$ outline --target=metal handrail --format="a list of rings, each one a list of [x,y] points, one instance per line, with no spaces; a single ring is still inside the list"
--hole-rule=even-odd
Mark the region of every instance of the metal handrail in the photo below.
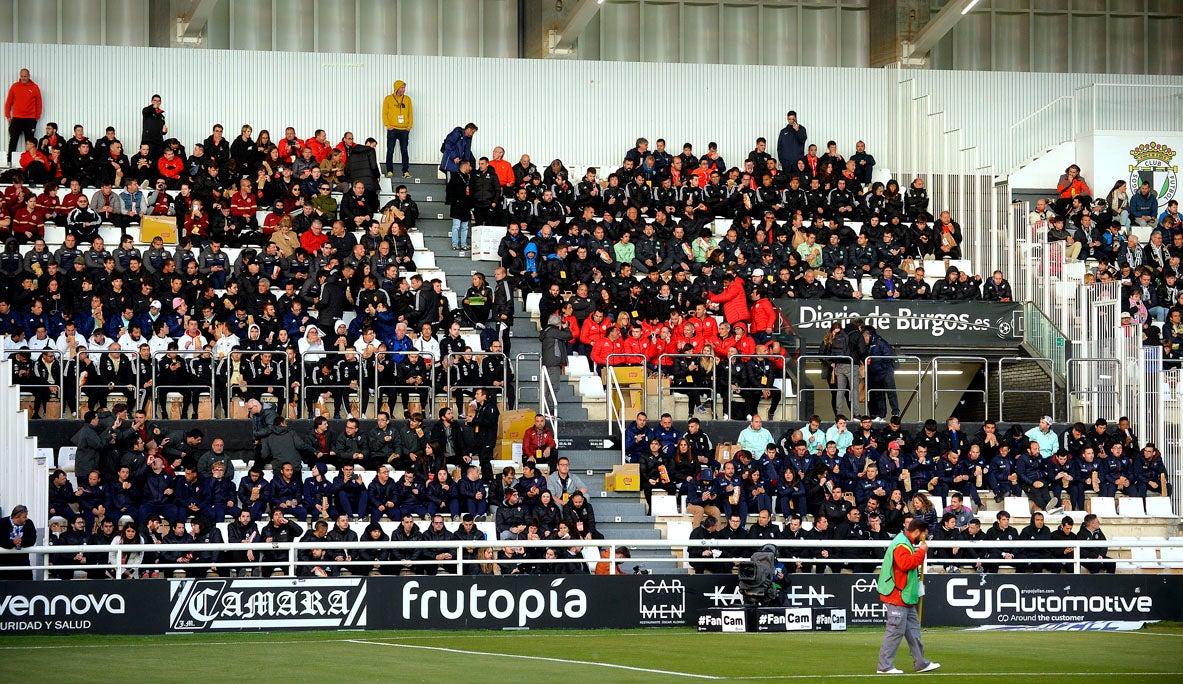
[[[718,359],[712,354],[701,353],[681,354],[663,354],[659,355],[657,360],[658,374],[657,414],[662,414],[665,394],[665,370],[664,359],[691,358],[712,358],[716,360],[712,365],[710,383],[709,387],[702,389],[715,399],[716,397]],[[714,420],[717,413],[717,402],[712,400],[711,420]],[[673,394],[675,389],[672,385],[673,376],[671,375],[670,393]]]
[[[763,358],[773,360],[788,361],[786,357],[773,354],[738,354],[727,358],[727,381],[728,392],[732,391],[732,387],[741,392],[758,390],[777,389],[765,387],[739,387],[734,385],[732,381],[733,366],[732,359],[756,359]],[[788,376],[787,363],[781,363],[782,395],[781,408],[785,420],[788,420],[787,404],[784,400],[785,392],[783,388],[787,386]]]
[[[504,352],[493,352],[489,351],[477,352],[451,352],[445,356],[444,361],[446,369],[445,387],[448,397],[446,401],[450,406],[453,392],[459,389],[469,388],[474,391],[479,388],[487,390],[500,390],[500,400],[505,402],[508,394],[510,359]],[[455,366],[453,358],[466,355],[473,356],[479,366],[485,357],[494,356],[502,358],[502,378],[500,387],[490,384],[485,384],[485,380],[481,377],[480,384],[468,386],[457,387],[454,383],[452,374]],[[458,413],[463,412],[463,407],[459,405],[456,409]]]
[[[408,355],[409,351],[380,351],[375,354],[374,399],[376,411],[381,409],[382,392],[384,389],[409,391],[428,390],[428,406],[421,405],[421,409],[429,420],[434,416],[436,403],[436,364],[439,360],[433,352],[413,351],[425,359],[427,367],[427,385],[392,385],[382,384],[381,375],[385,368],[378,368],[384,365],[383,357],[392,357],[396,355]],[[392,414],[397,397],[392,397],[387,407]],[[391,360],[392,365],[398,363]]]
[[[350,385],[332,385],[310,384],[308,376],[308,368],[301,356],[298,366],[300,371],[299,387],[295,397],[288,397],[289,402],[295,399],[297,411],[306,405],[309,388],[314,387],[322,393],[338,390],[345,390],[349,392],[356,392],[359,396],[359,413],[362,393],[366,391],[365,384],[365,375],[362,354],[355,349],[349,348],[343,351],[338,349],[317,350],[313,353],[321,357],[320,361],[312,362],[318,365],[322,360],[335,358],[346,359],[350,353],[356,356],[357,368],[357,388]],[[285,378],[289,392],[292,378]],[[342,408],[334,406],[334,413],[338,412]],[[282,362],[286,364],[286,356]],[[247,382],[247,388],[252,386]]]
[[[528,382],[523,382],[524,377],[521,372],[521,363],[523,359],[537,359],[540,367],[537,383],[542,383],[541,377],[545,370],[541,365],[541,352],[522,352],[514,355],[515,396],[514,406],[520,406],[523,389],[527,389]],[[538,394],[538,400],[541,404],[542,391],[540,386],[537,384],[533,387]]]
[[[539,399],[539,412],[550,425],[556,444],[558,440],[560,416],[558,410],[557,392],[546,367],[542,365],[541,353],[539,357],[539,383],[538,387]]]
[[[127,398],[129,405],[135,405],[135,408],[141,408],[139,393],[142,385],[139,358],[138,352],[131,352],[132,358],[128,360],[129,350],[112,350],[88,349],[78,351],[87,354],[88,358],[96,358],[101,362],[102,357],[114,355],[124,355],[124,363],[131,364],[135,378],[135,388]],[[83,384],[81,380],[81,372],[78,366],[77,356],[70,361],[70,367],[73,371],[74,377],[74,406],[80,409],[83,390]],[[156,359],[150,359],[153,371],[153,381],[152,388],[147,392],[143,405],[154,405],[156,384],[155,377]],[[112,385],[107,389],[111,392],[118,392],[122,394],[127,394],[125,386],[116,386]],[[66,371],[66,365],[62,364],[63,375]]]
[[[158,402],[162,400],[167,401],[167,390],[163,398],[158,394],[161,390],[190,388],[190,385],[178,386],[161,386],[157,380],[157,373],[161,359],[171,354],[183,357],[188,356],[196,358],[204,356],[210,358],[209,379],[209,391],[211,406],[211,417],[215,403],[216,372],[214,354],[214,349],[210,349],[178,350],[159,350],[152,352],[152,385],[151,398]],[[201,388],[205,390],[205,385],[201,383]]]
[[[745,539],[689,539],[684,541],[641,539],[601,540],[514,540],[382,542],[365,541],[339,542],[326,540],[320,541],[190,544],[86,545],[39,546],[2,551],[7,554],[52,556],[66,554],[116,554],[115,563],[50,565],[49,560],[24,566],[36,570],[71,568],[114,569],[116,577],[121,577],[123,567],[130,567],[124,559],[125,554],[172,552],[254,552],[286,553],[286,560],[264,563],[261,559],[244,563],[224,562],[204,562],[189,564],[152,564],[144,567],[159,569],[183,569],[187,567],[229,567],[285,566],[290,577],[296,575],[296,568],[311,565],[343,565],[332,561],[299,561],[298,551],[317,549],[345,550],[388,549],[424,550],[429,549],[447,549],[454,552],[451,560],[417,560],[354,561],[344,565],[396,565],[455,566],[457,574],[463,574],[463,566],[481,562],[465,555],[465,549],[501,548],[508,546],[524,548],[589,549],[607,550],[597,558],[561,559],[565,562],[610,563],[609,574],[616,574],[616,550],[620,548],[678,550],[703,549],[759,549],[769,540]],[[1080,574],[1082,564],[1141,563],[1132,559],[1103,559],[1081,558],[1081,549],[1181,548],[1183,543],[1180,539],[1084,541],[1077,538],[1051,541],[927,541],[931,549],[973,548],[978,549],[1072,549],[1073,553],[1059,562],[1072,563],[1075,574]],[[778,540],[775,545],[782,551],[789,549],[850,549],[880,552],[890,545],[890,540],[859,541],[843,540]],[[645,557],[646,564],[700,562],[729,563],[751,560],[749,556],[691,559],[672,555]],[[812,558],[785,556],[777,560],[813,563],[874,563],[874,557],[851,557]],[[1017,559],[972,559],[984,565],[1020,565],[1027,562],[1057,562],[1043,558],[1033,561]],[[926,553],[925,565],[958,565],[967,559],[932,558]],[[1160,560],[1144,561],[1157,566]]]
[[[1005,395],[1010,394],[1035,394],[1048,396],[1051,414],[1054,422],[1056,415],[1054,367],[1054,363],[1052,359],[1044,357],[1002,357],[997,361],[999,398],[998,418],[999,422],[1005,422]],[[1004,377],[1003,373],[1005,365],[1010,364],[1015,365],[1034,362],[1047,371],[1049,385],[1047,389],[1005,389],[1003,381]]]
[[[845,355],[829,355],[815,354],[813,355],[801,355],[797,357],[798,399],[798,420],[808,420],[803,412],[805,404],[803,400],[806,393],[815,393],[834,394],[843,392],[843,390],[835,388],[828,388],[828,380],[822,378],[827,384],[826,388],[807,387],[804,381],[805,375],[804,369],[806,360],[822,360],[824,369],[826,359],[845,359],[845,365],[849,365],[852,382],[852,387],[846,391],[848,395],[848,405],[852,407],[856,404],[857,388],[856,382],[858,378],[857,365],[852,357]]]
[[[608,428],[608,435],[612,436],[613,424],[615,423],[621,438],[621,453],[622,463],[626,463],[627,453],[627,446],[624,441],[626,427],[626,419],[623,414],[624,400],[623,390],[612,371],[612,358],[617,357],[636,357],[636,354],[609,354],[605,360],[605,367],[606,409]],[[619,400],[619,409],[616,408],[616,400]]]
[[[920,357],[913,355],[896,354],[898,355],[871,355],[865,358],[864,364],[867,370],[866,377],[867,381],[865,413],[870,416],[871,397],[873,393],[883,393],[885,413],[889,406],[886,395],[893,390],[885,389],[872,389],[870,382],[870,360],[875,359],[889,359],[895,361],[908,360],[909,364],[914,359],[916,366],[916,373],[915,386],[909,391],[905,407],[900,412],[901,419],[915,398],[919,396],[923,382],[925,366]],[[900,369],[896,368],[893,372],[893,379],[900,374]],[[898,383],[895,392],[899,392]]]
[[[941,394],[956,393],[967,394],[981,394],[984,408],[983,418],[989,417],[988,386],[989,362],[985,357],[965,356],[939,356],[933,358],[930,364],[932,371],[932,416],[937,415],[937,408]],[[941,389],[940,384],[940,372],[939,367],[942,362],[948,363],[953,362],[969,362],[980,363],[985,376],[982,390],[975,390],[968,387],[963,389],[949,388]]]

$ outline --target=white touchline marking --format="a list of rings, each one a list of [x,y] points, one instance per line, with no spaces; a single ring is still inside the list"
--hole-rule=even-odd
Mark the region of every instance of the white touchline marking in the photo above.
[[[819,679],[837,679],[880,678],[885,677],[876,673],[860,674],[824,674],[773,675],[736,677],[741,680]],[[1046,676],[1048,672],[931,672],[923,674],[905,671],[904,674],[927,678],[934,677],[1008,677],[1031,676]],[[1122,672],[1056,672],[1055,676],[1074,676],[1089,677],[1112,676],[1178,676],[1179,672],[1140,672],[1124,671]]]
[[[724,679],[723,677],[708,675],[638,667],[609,663],[584,661],[538,656],[492,652],[472,651],[441,647],[361,640],[347,640],[351,643],[451,653],[458,654],[540,661],[608,668],[648,673],[701,679],[716,680]]]
[[[357,641],[353,639],[343,638],[293,640],[265,640],[226,642],[185,641],[187,634],[173,634],[164,636],[169,639],[176,638],[177,644],[189,647],[245,645],[293,644],[334,642],[347,643]],[[118,642],[108,644],[77,644],[10,646],[0,646],[0,651],[45,650],[88,649],[118,648]],[[371,637],[370,641],[393,640],[422,640],[447,638],[439,634],[413,634],[399,637]],[[465,639],[501,639],[510,638],[520,635],[516,633],[506,634],[496,633],[468,635]],[[546,638],[584,638],[609,635],[609,632],[602,635],[594,634],[547,634]],[[267,635],[272,632],[260,632]]]

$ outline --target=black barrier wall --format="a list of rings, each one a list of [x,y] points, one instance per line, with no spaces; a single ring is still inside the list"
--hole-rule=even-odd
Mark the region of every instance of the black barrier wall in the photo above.
[[[874,325],[896,348],[955,347],[1002,349],[1016,349],[1022,341],[1023,305],[976,301],[955,301],[819,300],[779,299],[775,302],[793,329],[810,349],[816,349],[833,321],[844,323],[854,316],[862,317],[864,323]]]
[[[704,610],[743,607],[735,577],[729,575],[661,576],[584,576],[461,577],[441,576],[169,580],[0,583],[0,634],[147,634],[318,629],[586,629],[695,626]],[[1183,620],[1183,576],[1157,575],[1134,576],[942,575],[927,578],[923,626],[1037,625],[1055,622]],[[871,575],[793,575],[784,592],[786,607],[845,610],[848,627],[882,626],[885,614]]]

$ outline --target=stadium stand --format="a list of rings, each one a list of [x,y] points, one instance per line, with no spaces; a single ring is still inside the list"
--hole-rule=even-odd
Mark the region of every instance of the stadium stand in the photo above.
[[[202,143],[144,144],[129,158],[111,132],[92,143],[79,127],[70,139],[47,133],[3,176],[0,326],[6,358],[33,430],[58,451],[47,494],[53,543],[107,545],[128,526],[167,543],[267,540],[507,541],[502,567],[552,573],[538,549],[512,551],[512,540],[625,538],[827,540],[888,539],[910,516],[953,517],[945,540],[1012,539],[993,519],[1014,517],[1016,547],[1050,529],[1095,541],[1097,515],[1113,537],[1165,539],[1179,531],[1176,484],[1157,446],[1178,449],[1178,376],[1183,300],[1177,284],[1183,239],[1168,206],[1142,249],[1109,204],[1091,203],[1087,186],[1068,170],[1053,201],[1016,210],[1005,229],[963,229],[924,180],[884,178],[865,149],[846,158],[811,144],[780,167],[761,137],[738,167],[712,155],[673,154],[641,137],[610,165],[586,166],[476,158],[463,139],[471,126],[457,127],[442,144],[444,172],[423,165],[383,186],[373,142],[302,140],[291,129],[276,145],[247,127],[231,142],[217,125]],[[1053,365],[1048,402],[1012,400],[1046,420],[988,422],[1010,393],[1031,392],[992,355],[975,370],[939,371],[939,359],[977,362],[973,345],[910,357],[893,350],[888,317],[844,317],[814,350],[779,311],[784,302],[1021,302],[1056,296],[1073,285],[1073,300],[1109,307],[1107,338],[1093,339],[1069,307],[1045,306],[1038,319],[1098,347],[1083,358],[1120,357],[1142,371],[1113,389],[1137,399],[1134,426],[1098,397],[1099,365],[1075,367],[1090,377],[1073,384],[1067,363],[1032,345],[1024,356]],[[1001,264],[966,259],[974,242],[1018,235],[1046,247],[1041,274],[1008,251]],[[436,556],[392,546],[373,558],[376,572],[417,572]],[[491,275],[473,270],[469,229],[498,236]],[[497,440],[520,403],[538,403],[540,420],[519,439]],[[1163,569],[1178,560],[1142,547],[1117,570]],[[992,570],[1001,553],[948,558],[944,567]],[[568,573],[596,569],[581,553],[569,551]],[[1004,569],[1060,571],[1060,564],[1007,563]],[[825,419],[813,401],[816,392],[833,394]],[[965,380],[956,390],[938,386],[943,371]],[[72,432],[55,445],[41,421]],[[192,566],[206,573],[222,556],[209,555]],[[540,447],[545,432],[571,446]],[[918,372],[904,384],[907,359],[916,358]],[[64,557],[59,577],[77,576]],[[689,560],[675,571],[707,570]],[[806,374],[808,356],[822,381]],[[284,570],[262,558],[261,571]]]

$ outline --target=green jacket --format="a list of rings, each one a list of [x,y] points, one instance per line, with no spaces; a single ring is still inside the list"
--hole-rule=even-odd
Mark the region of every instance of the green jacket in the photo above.
[[[900,532],[895,537],[885,553],[878,582],[878,590],[881,596],[888,596],[897,588],[894,570],[894,550],[901,545],[908,547],[909,551],[914,552],[915,548],[904,532]],[[919,592],[920,582],[917,567],[907,571],[905,586],[899,587],[902,600],[909,605],[916,605],[919,601]]]

